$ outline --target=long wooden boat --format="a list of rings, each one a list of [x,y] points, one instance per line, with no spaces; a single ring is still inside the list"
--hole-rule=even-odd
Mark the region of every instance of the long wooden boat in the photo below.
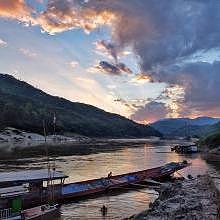
[[[190,164],[185,161],[183,162],[173,162],[166,164],[163,166],[153,168],[119,175],[105,177],[83,181],[66,184],[64,183],[64,179],[68,177],[63,174],[57,173],[54,177],[62,179],[60,184],[53,185],[53,201],[60,204],[66,202],[70,200],[75,201],[82,199],[89,196],[96,195],[110,191],[118,189],[129,188],[126,186],[133,186],[136,184],[141,183],[145,181],[150,179],[159,181],[163,178],[169,177],[177,171],[182,169],[190,165]],[[48,198],[48,194],[50,190],[42,185],[44,180],[42,172],[41,171],[41,175],[36,175],[35,179],[31,176],[30,180],[30,184],[35,184],[35,187],[29,192],[22,195],[21,194],[22,206],[23,209],[27,209],[39,206],[47,203]],[[27,178],[19,177],[16,182],[26,181]],[[5,180],[9,181],[9,177]],[[39,171],[32,171],[35,172],[39,173]]]
[[[183,162],[172,162],[167,164],[163,166],[145,170],[119,175],[108,177],[78,182],[67,184],[63,184],[60,196],[56,199],[61,200],[80,198],[87,196],[105,192],[108,190],[121,188],[138,183],[142,182],[147,179],[158,180],[167,177],[178,171],[190,165],[185,161]]]

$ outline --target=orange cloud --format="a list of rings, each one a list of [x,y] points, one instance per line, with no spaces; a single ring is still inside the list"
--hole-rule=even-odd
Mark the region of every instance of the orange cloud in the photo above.
[[[136,83],[143,84],[147,82],[148,83],[149,82],[153,82],[153,80],[151,76],[146,74],[141,73],[139,74],[138,74],[130,81]]]
[[[58,2],[57,5],[53,2],[52,6],[49,3],[47,10],[39,16],[36,20],[39,25],[41,25],[42,29],[47,32],[51,34],[53,34],[76,28],[82,28],[88,33],[94,29],[100,26],[110,24],[113,19],[115,19],[115,15],[112,13],[108,11],[104,10],[99,12],[94,9],[86,8],[82,9],[68,2],[63,2],[62,9],[60,9],[60,6]]]
[[[33,17],[32,19],[31,14],[32,9],[31,9],[26,5],[24,0],[1,0],[0,3],[0,17],[10,18],[12,19],[16,19],[22,22],[28,22],[26,23],[33,21]]]

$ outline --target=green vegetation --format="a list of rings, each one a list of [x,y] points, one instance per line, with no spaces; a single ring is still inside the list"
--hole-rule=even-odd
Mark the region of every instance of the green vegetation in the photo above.
[[[215,133],[211,134],[204,138],[200,139],[199,144],[201,152],[202,150],[203,152],[203,158],[208,162],[215,166],[216,169],[220,171],[220,128],[219,131]]]
[[[54,112],[56,114],[57,122],[57,126],[56,131],[61,134],[66,132],[71,133],[75,133],[91,137],[137,137],[158,136],[162,135],[152,127],[138,124],[126,118],[119,115],[106,112],[93,106],[80,103],[72,102],[62,98],[49,95],[38,89],[22,81],[20,81],[9,75],[0,74],[0,108],[1,112],[0,117],[0,129],[9,126],[38,133],[42,133],[42,121],[45,120],[48,134],[53,131],[52,125]]]
[[[220,146],[220,131],[216,133],[214,133],[200,140],[200,144],[201,146],[205,146],[207,148],[212,149]]]

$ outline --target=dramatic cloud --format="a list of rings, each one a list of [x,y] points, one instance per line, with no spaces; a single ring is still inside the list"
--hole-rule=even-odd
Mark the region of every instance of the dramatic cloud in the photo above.
[[[16,19],[22,22],[28,23],[33,21],[34,20],[31,15],[31,11],[32,12],[34,11],[29,7],[26,4],[24,0],[1,0],[0,3],[0,17],[10,18],[12,19]]]
[[[162,82],[167,84],[167,88],[160,98],[167,101],[166,105],[161,102],[153,102],[134,113],[135,117],[137,113],[154,118],[151,114],[151,109],[158,107],[159,111],[158,118],[168,114],[168,110],[177,115],[196,115],[205,114],[209,112],[219,116],[220,102],[216,99],[219,92],[219,62],[209,63],[199,63],[191,58],[196,54],[209,51],[210,49],[219,51],[220,43],[220,5],[219,0],[171,0],[167,1],[163,0],[93,0],[49,0],[45,11],[33,15],[33,10],[28,7],[23,0],[2,0],[0,3],[0,16],[10,18],[14,18],[22,22],[29,22],[40,25],[42,30],[52,34],[76,28],[82,28],[88,33],[97,28],[103,26],[107,26],[111,34],[110,41],[101,41],[96,45],[107,54],[114,58],[114,63],[110,63],[102,60],[95,68],[100,71],[113,75],[119,75],[123,72],[132,73],[132,71],[122,63],[118,63],[118,53],[129,47],[135,54],[138,60],[140,67],[140,71],[144,73],[135,77],[136,82]],[[138,118],[139,121],[144,118]]]
[[[146,74],[140,73],[141,74],[136,74],[135,76],[131,81],[131,82],[141,84],[143,84],[147,82],[153,82],[152,78],[150,78],[152,77]]]
[[[155,72],[152,79],[154,81],[163,81],[168,85],[164,92],[153,101],[150,103],[150,109],[147,103],[145,107],[141,106],[135,110],[131,118],[138,121],[150,120],[154,119],[150,110],[152,110],[151,105],[153,102],[153,106],[157,106],[159,108],[157,112],[154,116],[159,118],[164,117],[193,117],[205,115],[219,117],[220,115],[220,103],[217,97],[220,92],[220,60],[213,63],[202,62],[190,63],[180,66],[170,67],[169,71]],[[166,102],[166,105],[155,105],[162,100]]]
[[[112,39],[115,43],[101,41],[102,46],[109,50],[113,57],[116,57],[116,51],[120,48],[127,46],[131,46],[140,59],[141,68],[145,72],[156,68],[162,65],[175,62],[198,51],[210,49],[220,45],[219,36],[220,38],[220,12],[220,5],[218,0],[207,1],[195,0],[180,1],[172,0],[168,1],[154,0],[137,0],[139,1],[129,0],[125,1],[121,0],[92,0],[88,1],[80,0],[49,0],[45,11],[32,17],[42,28],[45,31],[52,33],[60,32],[75,28],[82,28],[86,31],[90,31],[98,27],[105,25],[109,25],[112,31]],[[12,17],[22,21],[26,17],[30,17],[30,9],[25,5],[24,0],[2,0],[0,4],[1,12],[1,16]]]
[[[98,69],[102,72],[108,73],[113,75],[117,75],[121,74],[121,70],[115,65],[107,62],[108,61],[101,61],[97,67],[97,69]]]
[[[103,1],[95,0],[86,1],[80,0],[63,1],[57,0],[49,0],[47,10],[39,15],[36,19],[45,31],[52,33],[60,32],[74,28],[82,28],[89,31],[103,25],[109,25],[112,29],[112,38],[115,43],[107,43],[103,41],[102,43],[105,48],[111,51],[114,57],[117,49],[112,45],[117,45],[117,47],[124,47],[130,44],[140,58],[141,66],[144,71],[149,70],[168,63],[176,61],[194,53],[199,50],[212,48],[219,45],[220,29],[219,21],[220,17],[219,11],[220,7],[218,0],[206,1],[194,0],[180,1],[172,0],[168,1],[154,0],[141,0],[137,1],[129,0],[125,1],[115,0],[107,0]]]
[[[115,61],[116,63],[118,60],[118,55],[117,46],[116,46],[113,44],[109,42],[107,42],[103,40],[99,41],[95,43],[96,47],[96,49],[102,51],[106,54],[111,56]]]
[[[52,33],[60,32],[75,28],[82,28],[88,32],[98,27],[105,25],[109,25],[112,31],[112,37],[113,43],[102,41],[103,47],[110,51],[113,57],[116,57],[116,52],[120,47],[131,46],[140,59],[141,67],[143,71],[151,70],[162,65],[175,62],[198,51],[213,48],[220,45],[219,36],[220,38],[220,7],[219,0],[206,1],[196,0],[179,1],[173,0],[166,1],[158,0],[140,0],[136,1],[132,0],[106,0],[102,1],[98,0],[92,0],[88,1],[80,0],[48,0],[47,9],[43,12],[37,14],[31,18],[41,26],[43,30]],[[24,0],[2,0],[0,3],[0,16],[12,17],[22,21],[30,17],[30,10],[26,5]]]
[[[98,7],[99,2],[97,0],[94,5],[91,1],[73,0],[72,1],[66,0],[67,1],[53,0],[49,0],[46,11],[40,14],[40,16],[36,19],[43,29],[44,30],[50,33],[55,33],[64,31],[69,30],[75,28],[83,28],[87,33],[94,29],[102,25],[106,25],[111,23],[111,22],[115,17],[115,15],[109,11],[96,8],[94,7]]]
[[[119,53],[123,55],[127,55],[129,53],[126,51],[119,51],[119,47],[111,43],[110,43],[103,40],[95,43],[96,47],[96,50],[100,51],[109,57],[110,59],[113,58],[115,64],[110,63],[112,64],[105,62],[107,61],[101,61],[98,68],[103,69],[106,73],[106,71],[110,73],[119,74],[122,72],[125,72],[129,74],[132,74],[132,70],[123,63],[122,63],[118,61],[119,57],[118,58]]]
[[[164,99],[170,100],[171,109],[175,110],[179,116],[201,116],[202,114],[212,116],[220,116],[220,103],[217,97],[220,92],[220,86],[219,88],[220,78],[220,60],[213,63],[202,62],[190,63],[179,66],[173,66],[169,68],[164,71],[156,72],[151,76],[153,76],[152,81],[163,81],[169,85],[166,89],[161,95],[158,99]]]
[[[5,40],[0,39],[0,49],[2,47],[6,47],[7,46],[7,42],[3,41]]]
[[[167,117],[167,116],[169,112],[169,108],[163,103],[161,102],[157,102],[153,101],[148,103],[144,106],[139,107],[137,111],[131,115],[131,118],[136,121],[140,123],[144,123],[144,124],[148,123],[153,122],[159,119],[159,118],[163,118]]]
[[[132,72],[132,70],[123,63],[117,63],[116,66],[123,72],[127,72],[125,73],[131,74]]]
[[[219,61],[212,64],[203,62],[204,63],[195,63],[189,64],[185,66],[180,70],[179,75],[179,79],[175,82],[184,88],[184,101],[180,102],[181,110],[180,114],[189,116],[196,115],[200,116],[202,114],[212,116],[220,116],[220,103],[218,99],[218,94],[220,94],[220,61]]]

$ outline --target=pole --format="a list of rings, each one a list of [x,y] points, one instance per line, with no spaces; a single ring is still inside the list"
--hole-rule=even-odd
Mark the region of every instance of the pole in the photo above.
[[[55,139],[56,126],[56,116],[54,112],[53,125],[53,133]]]
[[[45,142],[45,147],[47,162],[48,177],[47,184],[47,190],[49,194],[48,197],[48,198],[50,201],[52,196],[51,193],[51,173],[50,169],[51,171],[50,162],[48,148],[47,144],[46,143],[47,139],[46,141],[46,129],[45,120],[43,120],[43,127]]]
[[[43,120],[43,126],[44,138],[46,144],[46,131],[45,120]]]

